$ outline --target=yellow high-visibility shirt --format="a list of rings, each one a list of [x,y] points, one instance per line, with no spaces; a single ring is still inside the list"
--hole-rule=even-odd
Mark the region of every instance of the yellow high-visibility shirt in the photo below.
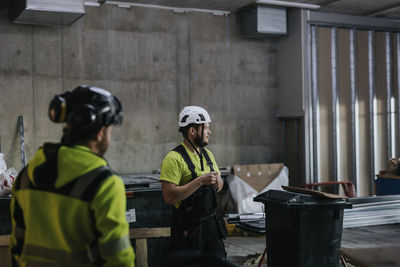
[[[178,185],[183,185],[189,182],[192,178],[192,174],[188,166],[181,155],[175,151],[170,151],[163,160],[161,164],[161,169],[160,180],[166,181]],[[195,171],[197,175],[197,177],[202,175],[211,171],[210,167],[208,165],[204,156],[203,157],[203,163],[204,171],[201,170],[201,164],[199,155],[190,151],[183,142],[180,144],[184,146],[189,156],[195,167]],[[212,153],[206,148],[204,148],[211,160],[213,164],[214,171],[217,171],[220,175],[220,171]],[[173,204],[176,208],[179,207],[179,202]]]

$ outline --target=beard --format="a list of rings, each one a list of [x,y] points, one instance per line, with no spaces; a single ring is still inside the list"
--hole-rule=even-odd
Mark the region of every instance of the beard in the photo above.
[[[203,140],[202,139],[200,135],[198,134],[197,134],[195,139],[194,142],[196,146],[204,147],[208,145],[208,142]]]

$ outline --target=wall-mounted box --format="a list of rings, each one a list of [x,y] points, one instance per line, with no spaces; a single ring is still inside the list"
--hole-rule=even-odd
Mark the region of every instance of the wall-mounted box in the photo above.
[[[14,0],[10,1],[9,16],[11,21],[15,23],[28,24],[53,25],[70,25],[85,14],[84,0]]]
[[[286,8],[277,6],[257,5],[253,5],[243,9],[239,12],[239,16],[241,20],[242,30],[242,36],[249,38],[256,38],[271,37],[271,35],[287,35],[287,29]]]

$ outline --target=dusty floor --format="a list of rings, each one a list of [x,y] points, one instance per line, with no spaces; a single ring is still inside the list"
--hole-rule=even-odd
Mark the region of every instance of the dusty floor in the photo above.
[[[391,225],[386,225],[362,227],[357,228],[343,229],[341,248],[360,248],[393,246],[398,244],[398,240],[400,236],[400,224],[393,224]],[[239,266],[247,266],[254,267],[258,266],[258,261],[252,264],[252,259],[260,258],[266,246],[266,237],[264,236],[257,237],[249,236],[229,236],[225,241],[225,245],[228,256],[227,258],[231,263],[235,263]],[[267,266],[266,259],[262,265],[263,267]],[[348,262],[349,266],[353,266],[349,262]],[[339,266],[343,266],[340,263]]]
[[[253,267],[258,266],[258,261],[254,264],[254,260],[261,257],[265,249],[266,245],[266,240],[265,236],[258,237],[246,236],[231,236],[226,238],[225,242],[225,246],[227,253],[227,260],[240,266],[244,266]],[[262,266],[266,266],[266,259]]]

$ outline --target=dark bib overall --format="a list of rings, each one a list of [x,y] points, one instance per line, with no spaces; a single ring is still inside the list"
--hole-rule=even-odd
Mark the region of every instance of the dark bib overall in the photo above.
[[[202,186],[190,196],[181,202],[179,208],[175,210],[171,230],[171,236],[174,250],[196,250],[216,253],[225,259],[226,255],[223,239],[226,237],[226,228],[223,219],[217,216],[216,212],[217,208],[217,195],[215,190],[210,186]],[[183,158],[192,174],[192,180],[197,177],[194,165],[184,147],[181,145],[172,150],[179,153]],[[201,151],[204,156],[211,171],[214,171],[213,164],[205,149],[201,147]]]

